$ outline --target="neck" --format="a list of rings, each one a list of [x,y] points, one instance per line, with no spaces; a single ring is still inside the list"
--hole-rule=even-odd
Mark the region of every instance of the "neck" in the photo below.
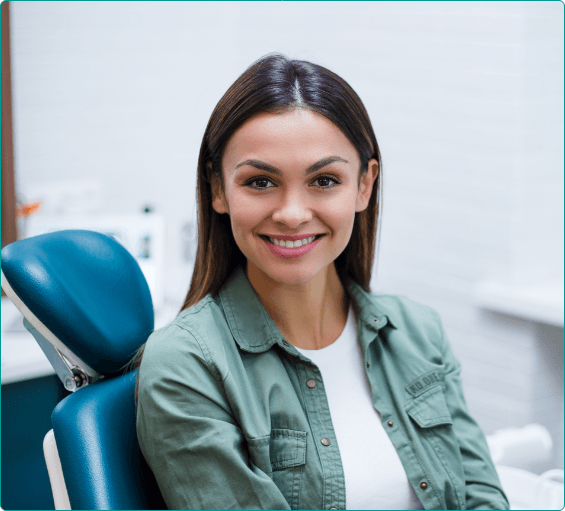
[[[281,283],[273,280],[257,267],[248,261],[246,269],[246,274],[260,301],[285,338],[292,344],[299,348],[312,350],[324,348],[335,341],[342,332],[346,322],[349,308],[349,297],[338,276],[333,263],[309,281],[304,283],[290,284]]]

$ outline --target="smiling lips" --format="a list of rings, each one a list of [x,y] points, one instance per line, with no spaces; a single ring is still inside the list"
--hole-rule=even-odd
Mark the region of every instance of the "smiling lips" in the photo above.
[[[312,235],[283,236],[278,236],[274,237],[267,235],[259,235],[264,239],[269,241],[270,243],[283,248],[298,248],[311,243],[324,234],[314,234]]]
[[[285,258],[285,259],[301,257],[311,251],[319,242],[320,238],[324,236],[324,234],[319,234],[317,235],[289,236],[272,237],[265,235],[260,235],[261,239],[266,242],[268,248],[274,255]]]

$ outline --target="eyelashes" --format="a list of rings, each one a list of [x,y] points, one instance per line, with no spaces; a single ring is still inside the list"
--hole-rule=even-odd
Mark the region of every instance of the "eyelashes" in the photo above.
[[[272,188],[276,186],[269,177],[262,176],[260,177],[255,177],[246,182],[245,185],[250,188],[258,190],[264,190]],[[316,178],[312,183],[321,182],[330,182],[333,184],[327,185],[322,185],[316,186],[316,188],[325,189],[331,189],[341,184],[341,183],[336,177],[328,175],[321,175]],[[273,186],[258,186],[257,183],[267,184],[269,183]]]

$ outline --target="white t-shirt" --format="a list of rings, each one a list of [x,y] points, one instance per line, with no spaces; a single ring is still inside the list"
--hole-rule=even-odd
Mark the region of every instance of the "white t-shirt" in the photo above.
[[[374,407],[370,389],[364,367],[364,363],[357,337],[357,320],[351,307],[346,324],[342,333],[336,341],[323,349],[315,350],[296,349],[318,366],[322,376],[344,471],[346,490],[346,508],[359,510],[398,509],[424,509],[410,484],[395,448],[381,424],[380,414]]]

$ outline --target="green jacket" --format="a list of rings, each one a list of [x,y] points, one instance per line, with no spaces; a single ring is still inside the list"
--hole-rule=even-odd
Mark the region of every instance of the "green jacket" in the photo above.
[[[320,369],[287,342],[263,307],[241,268],[216,296],[209,295],[193,307],[182,312],[170,325],[153,333],[148,340],[139,372],[139,397],[137,413],[137,432],[142,452],[153,471],[169,509],[345,509],[345,480]],[[353,282],[348,289],[358,315],[358,333],[375,407],[380,413],[383,425],[398,453],[409,480],[425,509],[509,509],[480,427],[468,414],[459,377],[460,365],[452,353],[436,311],[400,296],[369,293]],[[310,378],[318,383],[312,388],[305,384]],[[321,444],[322,437],[331,440],[328,446]]]

